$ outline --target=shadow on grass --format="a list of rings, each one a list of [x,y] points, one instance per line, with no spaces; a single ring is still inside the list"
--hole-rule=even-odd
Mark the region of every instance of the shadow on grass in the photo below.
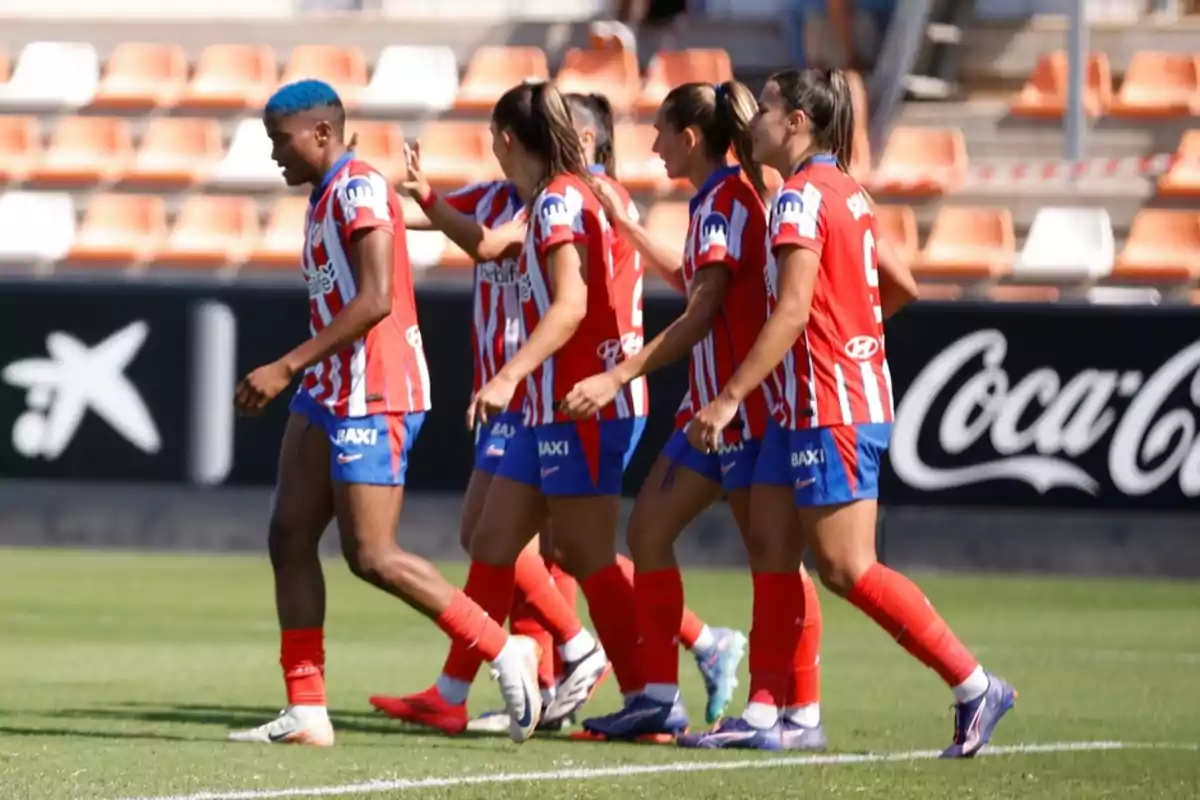
[[[0,735],[6,735],[28,737],[54,737],[69,738],[74,737],[125,740],[158,740],[184,742],[196,740],[190,737],[149,732],[125,731],[101,731],[81,729],[53,728],[38,728],[7,726],[0,726]]]

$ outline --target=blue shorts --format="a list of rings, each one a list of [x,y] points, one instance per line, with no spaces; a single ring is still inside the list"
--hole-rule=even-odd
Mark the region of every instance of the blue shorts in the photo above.
[[[331,476],[333,480],[344,483],[396,486],[404,486],[409,452],[418,435],[426,413],[383,413],[360,417],[337,417],[301,389],[293,398],[289,406],[290,410],[303,415],[315,426],[325,431],[329,438],[331,447]]]
[[[547,496],[588,496],[620,494],[623,474],[645,428],[645,417],[631,419],[553,423],[531,427],[520,426],[509,441],[506,450],[494,474],[539,488]]]
[[[684,466],[713,482],[721,485],[725,492],[741,490],[750,487],[761,447],[761,440],[755,439],[744,440],[735,444],[721,446],[716,453],[706,454],[693,447],[687,438],[685,430],[680,429],[675,432],[663,448],[661,455],[676,466]]]
[[[485,425],[479,426],[476,431],[474,469],[494,475],[507,449],[508,443],[515,435],[518,429],[523,427],[523,412],[518,411],[502,413]]]
[[[877,499],[882,460],[890,439],[892,423],[882,423],[834,426],[788,431],[772,419],[764,438],[753,479],[753,483],[793,486],[796,507],[837,505],[863,499]]]

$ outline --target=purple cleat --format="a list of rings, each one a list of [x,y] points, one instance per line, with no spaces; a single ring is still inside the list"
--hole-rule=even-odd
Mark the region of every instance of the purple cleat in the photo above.
[[[996,725],[1005,714],[1013,708],[1017,693],[1015,689],[997,676],[987,673],[989,684],[987,690],[978,698],[966,703],[957,704],[955,708],[955,727],[953,744],[942,753],[942,758],[971,758],[990,741]]]
[[[789,750],[800,750],[818,752],[826,750],[828,745],[827,739],[823,726],[819,724],[813,727],[802,726],[785,718],[781,720],[781,739],[782,749]]]
[[[675,737],[688,729],[688,719],[684,707],[678,700],[673,703],[659,702],[640,694],[620,710],[608,715],[585,720],[583,726],[590,733],[599,735],[610,741],[617,740],[635,741],[645,737],[668,736]]]
[[[785,748],[782,723],[778,722],[772,727],[764,730],[752,726],[740,717],[727,717],[720,721],[711,731],[680,736],[678,740],[679,746],[688,748],[711,749],[733,748],[777,751]]]

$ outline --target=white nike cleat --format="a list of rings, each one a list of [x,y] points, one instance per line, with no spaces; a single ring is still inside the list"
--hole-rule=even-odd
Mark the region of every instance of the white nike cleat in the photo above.
[[[564,675],[557,687],[554,699],[545,709],[544,716],[548,723],[561,728],[563,722],[582,707],[587,702],[597,685],[604,677],[609,667],[609,662],[603,649],[598,644],[586,655],[576,661],[564,663]]]
[[[280,712],[278,717],[269,722],[249,730],[230,733],[228,737],[229,741],[283,744],[302,744],[321,747],[328,747],[334,745],[334,733],[332,725],[324,708],[309,706],[301,710],[290,706]]]
[[[498,682],[509,718],[509,735],[514,742],[522,743],[532,736],[541,718],[542,708],[542,698],[538,680],[538,667],[540,648],[534,640],[525,636],[512,636],[493,664],[491,672],[492,678]]]

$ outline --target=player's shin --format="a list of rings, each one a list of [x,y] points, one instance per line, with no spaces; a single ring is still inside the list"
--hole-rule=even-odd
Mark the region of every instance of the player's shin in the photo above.
[[[515,581],[531,610],[556,642],[562,647],[563,656],[569,662],[583,657],[595,647],[596,642],[589,632],[584,629],[574,611],[566,602],[557,588],[538,550],[536,539],[524,548],[518,557],[515,570]]]
[[[793,675],[793,661],[802,630],[805,600],[802,581],[798,571],[779,572],[757,572],[753,574],[753,611],[749,658],[750,686],[749,702],[742,718],[755,728],[768,729],[778,722],[780,709],[786,704]]]
[[[678,652],[677,639],[684,608],[684,590],[681,576],[677,567],[636,574],[634,578],[638,631],[640,636],[641,662],[646,683],[644,693],[656,702],[673,703],[678,697]]]
[[[805,600],[804,621],[793,661],[793,679],[786,706],[785,715],[792,723],[808,728],[814,728],[820,724],[820,664],[819,653],[822,631],[822,621],[819,597],[815,583],[807,573],[802,573]]]
[[[513,601],[514,587],[513,567],[496,566],[473,561],[470,566],[467,581],[461,596],[469,599],[474,609],[460,603],[456,612],[469,616],[473,630],[464,630],[442,622],[444,618],[452,622],[456,619],[454,615],[447,617],[460,595],[456,595],[450,606],[438,619],[438,625],[451,636],[451,647],[437,684],[438,693],[450,704],[460,705],[466,702],[470,686],[483,660],[491,660],[499,651],[495,646],[496,642],[481,642],[481,638],[488,632],[495,636],[492,626],[503,634],[501,626],[506,619]],[[482,620],[474,618],[476,608],[483,616]]]

